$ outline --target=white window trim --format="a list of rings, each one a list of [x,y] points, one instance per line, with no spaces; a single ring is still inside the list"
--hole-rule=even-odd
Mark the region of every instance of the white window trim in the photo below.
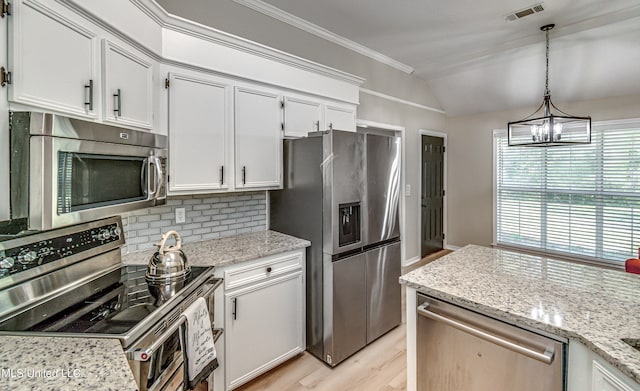
[[[564,253],[524,246],[498,244],[497,241],[497,142],[497,138],[507,136],[507,129],[494,129],[492,133],[492,180],[493,184],[492,191],[492,247],[515,250],[541,256],[549,256],[558,259],[601,266],[614,269],[620,269],[624,270],[624,263],[618,264],[594,258],[577,256],[573,257]],[[596,127],[614,127],[637,126],[640,122],[640,118],[623,119],[598,121],[592,123],[592,129]]]

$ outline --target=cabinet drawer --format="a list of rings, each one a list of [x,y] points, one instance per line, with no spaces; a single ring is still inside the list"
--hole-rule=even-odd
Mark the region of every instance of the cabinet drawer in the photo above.
[[[300,252],[291,254],[263,259],[255,263],[244,265],[224,271],[224,276],[225,290],[233,289],[247,284],[254,283],[273,277],[282,275],[302,268],[302,257]]]

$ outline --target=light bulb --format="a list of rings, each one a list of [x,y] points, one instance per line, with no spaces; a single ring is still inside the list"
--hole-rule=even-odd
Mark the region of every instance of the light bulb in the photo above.
[[[563,127],[562,123],[555,123],[553,127],[554,133],[554,141],[560,141],[562,135],[562,131]]]
[[[563,126],[562,123],[555,123],[553,129],[554,129],[554,133],[558,134],[558,135],[562,133]]]

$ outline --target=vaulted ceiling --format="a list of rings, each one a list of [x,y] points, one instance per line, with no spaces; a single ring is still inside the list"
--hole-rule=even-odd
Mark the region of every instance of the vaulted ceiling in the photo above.
[[[544,87],[544,35],[538,28],[544,24],[555,23],[556,27],[551,34],[550,84],[555,103],[636,94],[640,94],[640,0],[549,0],[542,2],[544,11],[510,22],[505,19],[506,15],[535,4],[535,0],[419,0],[262,0],[265,3],[394,59],[412,68],[415,75],[425,79],[447,114],[452,116],[538,105],[541,100]],[[260,3],[259,0],[239,1],[239,3]]]

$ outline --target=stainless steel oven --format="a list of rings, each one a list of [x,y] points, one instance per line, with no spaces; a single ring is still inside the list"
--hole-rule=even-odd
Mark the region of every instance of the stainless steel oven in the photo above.
[[[105,219],[0,242],[0,335],[59,336],[89,338],[113,338],[119,340],[125,352],[139,391],[186,389],[187,356],[184,347],[184,335],[187,331],[183,313],[198,297],[205,297],[212,325],[214,325],[214,293],[223,280],[215,278],[213,268],[192,267],[183,287],[160,305],[151,296],[145,280],[146,265],[121,265],[120,247],[124,242],[120,217]],[[215,342],[222,333],[222,329],[213,329],[213,338]]]
[[[0,233],[17,233],[6,231],[35,230],[45,230],[93,220],[136,209],[164,204],[166,197],[165,172],[167,153],[167,137],[153,133],[126,129],[49,114],[30,112],[12,112],[10,116],[11,149],[11,223],[0,224]]]

